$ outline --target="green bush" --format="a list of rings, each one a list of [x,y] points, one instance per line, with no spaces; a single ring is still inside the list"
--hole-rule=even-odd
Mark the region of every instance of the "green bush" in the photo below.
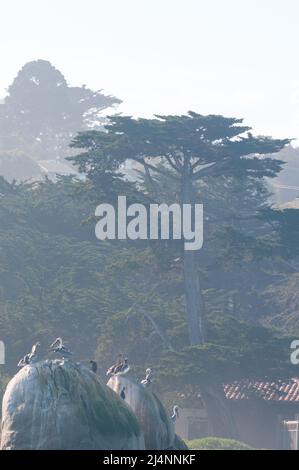
[[[197,439],[186,441],[188,448],[192,450],[253,450],[253,448],[245,444],[235,440],[230,439],[211,437],[206,438]]]

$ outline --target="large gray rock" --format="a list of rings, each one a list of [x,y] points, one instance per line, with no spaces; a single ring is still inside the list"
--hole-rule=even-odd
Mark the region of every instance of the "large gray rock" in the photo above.
[[[144,439],[137,420],[128,406],[94,374],[85,367],[69,361],[45,361],[32,365],[26,366],[9,382],[3,399],[1,449],[86,449],[121,450],[144,449]]]
[[[186,450],[190,449],[188,447],[181,437],[177,435],[175,435],[175,438],[172,449],[173,448],[175,450]]]
[[[112,376],[108,381],[107,385],[119,394],[124,386],[126,395],[125,401],[129,404],[137,418],[144,435],[146,449],[152,450],[175,449],[180,440],[176,438],[173,424],[169,417],[167,412],[158,397],[147,388],[144,387],[127,376]]]

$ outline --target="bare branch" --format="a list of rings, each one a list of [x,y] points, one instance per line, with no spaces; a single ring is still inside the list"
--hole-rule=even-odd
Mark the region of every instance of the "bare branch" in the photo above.
[[[175,350],[168,339],[167,338],[151,315],[146,312],[142,309],[140,309],[145,318],[149,321],[160,338],[166,348],[167,349],[173,352],[175,352]]]
[[[137,159],[138,158],[133,158],[133,160],[141,164],[155,172],[162,174],[167,177],[168,177],[177,181],[179,180],[179,178],[163,169],[155,167],[155,166],[148,163],[143,160]]]
[[[224,162],[218,163],[220,162],[214,162],[208,166],[206,166],[202,169],[194,173],[193,174],[193,179],[196,180],[203,177],[212,175],[214,170],[219,168],[221,167],[221,163],[223,163]]]
[[[146,312],[140,305],[138,309],[145,317],[151,324],[156,332],[158,334],[166,348],[167,349],[173,352],[175,352],[175,350],[170,342],[167,338],[151,315]],[[130,314],[135,310],[135,312],[139,301],[140,300],[136,299],[131,306],[127,311],[126,315],[127,319]],[[155,290],[159,287],[159,284],[156,284],[150,289],[149,294],[153,294]]]
[[[170,156],[166,155],[165,156],[165,157],[170,166],[177,172],[180,173],[180,169],[173,163]]]
[[[152,177],[151,172],[150,174],[150,170],[146,165],[144,160],[143,163],[145,177],[150,185],[151,185],[152,189],[156,190],[159,186],[154,180]]]

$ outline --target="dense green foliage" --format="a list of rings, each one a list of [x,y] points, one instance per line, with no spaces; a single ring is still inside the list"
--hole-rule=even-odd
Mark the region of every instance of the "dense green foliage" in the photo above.
[[[80,150],[80,154],[68,158],[84,173],[95,186],[102,185],[104,180],[112,185],[119,180],[120,167],[129,159],[144,168],[147,179],[152,183],[151,171],[176,181],[176,200],[181,204],[195,205],[196,197],[196,182],[204,183],[205,178],[215,179],[222,178],[222,183],[227,185],[232,180],[241,182],[239,189],[251,182],[266,177],[274,178],[281,169],[282,162],[275,158],[266,156],[277,152],[290,142],[289,138],[282,140],[259,136],[254,136],[249,132],[250,128],[242,124],[242,119],[228,118],[221,116],[210,115],[206,116],[190,111],[186,116],[157,116],[153,119],[135,119],[123,116],[113,116],[105,127],[106,133],[95,131],[80,133],[70,145]],[[182,250],[184,281],[185,305],[189,342],[191,346],[205,343],[205,306],[198,269],[198,255],[194,251]],[[200,197],[206,191],[202,186],[199,191]],[[245,216],[240,206],[238,217]],[[232,224],[233,237],[238,232]],[[249,243],[247,236],[243,243]]]
[[[146,365],[157,365],[162,358],[168,361],[167,351],[181,351],[187,346],[187,334],[184,307],[182,273],[179,266],[161,262],[161,256],[166,256],[170,248],[164,247],[159,251],[157,242],[154,246],[125,241],[119,242],[100,242],[94,238],[94,224],[88,221],[94,206],[86,196],[79,196],[83,182],[76,182],[69,178],[62,178],[56,183],[46,181],[42,183],[17,185],[1,181],[0,215],[2,221],[0,233],[1,249],[1,301],[1,332],[7,347],[8,370],[13,371],[18,358],[26,352],[34,341],[40,339],[46,344],[55,336],[62,335],[71,345],[75,344],[78,357],[87,360],[95,351],[103,370],[120,350],[127,352],[133,363],[140,367],[140,375]],[[205,291],[207,310],[207,344],[202,351],[207,351],[208,369],[213,371],[212,363],[219,357],[219,368],[224,374],[257,373],[254,364],[263,346],[266,353],[264,362],[259,360],[261,374],[270,373],[270,359],[273,355],[271,334],[258,326],[247,326],[229,312],[223,304],[221,310],[221,295],[215,306],[216,284],[218,280],[208,277],[210,290]],[[287,342],[278,341],[276,357],[283,362],[288,353]],[[223,362],[227,356],[227,369],[223,368]]]
[[[7,376],[15,372],[17,362],[38,339],[43,343],[42,356],[47,355],[47,346],[56,336],[61,336],[76,353],[75,359],[87,362],[92,356],[97,359],[101,375],[120,351],[128,355],[132,364],[132,372],[142,378],[146,367],[151,366],[155,372],[155,388],[164,394],[169,405],[184,395],[184,400],[193,400],[204,387],[214,387],[219,390],[223,382],[245,377],[289,377],[294,375],[294,369],[289,360],[291,338],[278,331],[265,328],[260,323],[272,313],[265,297],[279,276],[288,276],[288,247],[290,242],[281,220],[269,220],[273,213],[268,206],[268,193],[263,179],[256,176],[223,174],[216,176],[207,174],[194,182],[194,201],[203,202],[205,207],[205,244],[196,259],[196,269],[199,276],[204,307],[205,341],[203,345],[190,346],[186,314],[182,243],[177,241],[98,241],[94,234],[94,209],[101,202],[114,202],[119,194],[125,194],[130,202],[171,202],[179,199],[180,190],[174,177],[175,171],[168,163],[157,162],[158,172],[138,164],[125,179],[124,155],[118,154],[110,159],[109,151],[98,147],[93,154],[84,154],[86,139],[95,138],[98,146],[110,136],[93,132],[78,136],[83,152],[75,161],[86,175],[80,179],[61,177],[55,182],[50,181],[16,184],[0,179],[0,323],[1,339],[6,343],[7,363],[3,371]],[[260,169],[262,173],[277,172],[281,163],[264,159]],[[289,221],[295,231],[294,221]]]

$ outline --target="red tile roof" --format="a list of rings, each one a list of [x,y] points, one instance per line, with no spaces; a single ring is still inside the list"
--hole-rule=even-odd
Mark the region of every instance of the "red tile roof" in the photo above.
[[[262,398],[268,401],[289,402],[299,402],[299,377],[287,380],[278,380],[274,382],[266,381],[257,381],[246,379],[228,384],[224,384],[224,391],[227,399],[232,400],[245,400],[253,398]]]

